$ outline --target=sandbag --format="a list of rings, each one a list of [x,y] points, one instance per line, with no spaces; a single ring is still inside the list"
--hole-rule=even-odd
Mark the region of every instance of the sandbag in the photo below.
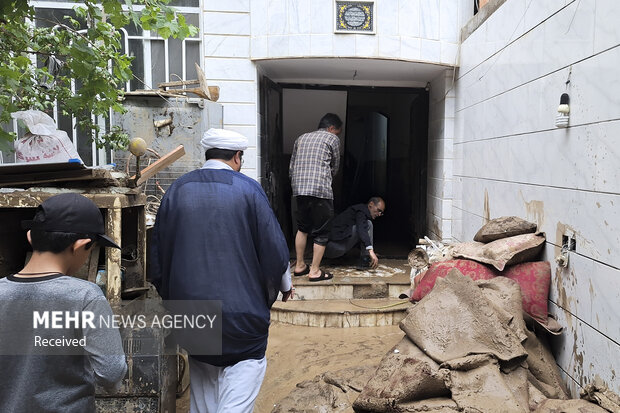
[[[432,290],[438,278],[444,278],[451,269],[456,268],[464,275],[476,281],[492,279],[499,275],[514,281],[520,288],[522,300],[519,311],[524,311],[542,325],[547,327],[548,319],[548,300],[551,272],[549,262],[543,261],[523,263],[508,267],[502,272],[475,261],[461,259],[432,264],[427,271],[419,275],[420,279],[409,299],[414,302],[421,300]],[[522,321],[520,316],[514,319]]]
[[[535,413],[609,413],[607,410],[585,400],[577,400],[573,399],[569,400],[563,400],[547,399],[540,404]]]
[[[66,162],[70,159],[81,159],[75,147],[69,138],[66,132],[57,129],[55,121],[48,115],[43,112],[36,110],[26,110],[12,113],[10,117],[23,121],[29,132],[19,139],[14,142],[15,154],[16,163],[36,162],[41,163]]]
[[[568,399],[568,392],[561,377],[560,372],[553,356],[548,348],[533,332],[526,329],[527,339],[523,344],[528,354],[527,362],[528,368],[534,379],[529,381],[548,398],[557,399]]]
[[[351,405],[359,393],[359,389],[371,378],[377,366],[356,366],[315,376],[312,380],[308,380],[297,384],[295,389],[284,398],[274,405],[272,413],[286,413],[290,412],[305,413],[314,413],[319,412],[324,413],[351,412]]]
[[[532,223],[515,216],[509,216],[492,219],[479,230],[474,237],[474,241],[486,243],[500,239],[518,235],[536,232],[537,227],[536,223]]]
[[[295,389],[284,398],[274,405],[271,413],[287,413],[291,412],[302,413],[313,413],[317,412],[324,413],[344,413],[350,411],[350,404],[345,393],[336,387],[325,383],[320,376],[316,376],[313,380],[308,380],[297,384]]]
[[[442,378],[438,375],[439,365],[422,351],[406,336],[384,356],[374,376],[369,380],[352,406],[357,410],[378,412],[387,411],[396,404],[436,397],[449,396],[449,391],[445,386]]]
[[[481,289],[485,297],[491,304],[499,315],[505,319],[507,324],[517,336],[521,342],[525,341],[528,336],[526,333],[527,329],[523,317],[521,288],[515,281],[504,277],[497,277],[488,281],[481,280],[476,282],[477,286]]]
[[[523,310],[535,319],[544,324],[547,323],[548,307],[548,299],[551,276],[551,270],[550,263],[546,261],[539,261],[518,264],[508,268],[501,274],[505,277],[516,281],[520,286],[523,299]]]
[[[544,394],[537,389],[532,383],[528,375],[528,381],[529,405],[530,411],[534,411],[548,398]]]
[[[496,270],[475,261],[469,260],[457,259],[431,264],[427,271],[421,274],[420,280],[415,289],[411,297],[411,301],[419,301],[431,291],[435,284],[437,278],[444,278],[452,269],[456,269],[464,275],[474,280],[486,280],[491,279],[499,274]]]
[[[492,265],[499,271],[503,271],[506,266],[534,260],[543,247],[545,240],[544,232],[535,234],[524,234],[492,241],[486,244],[474,241],[475,242],[462,243],[453,245],[453,256],[457,258],[464,258]]]
[[[436,285],[430,293],[408,311],[408,315],[400,322],[399,326],[415,344],[434,360],[440,363],[472,354],[491,354],[501,361],[513,362],[525,359],[527,354],[521,343],[520,339],[506,320],[502,320],[475,282],[461,274],[458,270],[452,269],[446,278],[437,280]]]
[[[468,412],[490,412],[517,413],[529,413],[529,400],[527,374],[527,370],[523,368],[518,368],[507,374],[501,372],[496,360],[489,356],[486,363],[479,367],[468,371],[450,370],[447,384],[451,392],[451,396],[461,410]]]

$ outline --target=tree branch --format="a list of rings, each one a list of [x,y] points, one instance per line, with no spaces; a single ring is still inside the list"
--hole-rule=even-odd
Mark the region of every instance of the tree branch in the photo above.
[[[45,21],[50,23],[54,23],[54,24],[63,28],[71,32],[80,37],[88,43],[93,48],[98,51],[98,52],[103,54],[103,51],[97,46],[95,42],[90,39],[86,36],[85,36],[77,30],[63,23],[56,21],[50,20],[50,19],[34,17],[35,20]]]

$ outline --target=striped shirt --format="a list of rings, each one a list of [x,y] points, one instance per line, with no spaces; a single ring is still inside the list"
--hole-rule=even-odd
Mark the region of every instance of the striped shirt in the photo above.
[[[292,186],[293,196],[310,196],[327,199],[333,199],[332,184],[332,178],[338,171],[340,159],[339,146],[339,137],[323,129],[301,135],[295,142],[289,167],[289,174]]]

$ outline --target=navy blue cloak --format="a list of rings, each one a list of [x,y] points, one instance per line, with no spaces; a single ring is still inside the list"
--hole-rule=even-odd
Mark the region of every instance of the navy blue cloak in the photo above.
[[[222,300],[222,355],[193,355],[196,359],[217,366],[228,366],[247,359],[259,359],[265,356],[270,318],[270,308],[277,298],[283,273],[288,269],[289,253],[283,233],[263,190],[256,181],[238,172],[225,169],[200,169],[188,173],[176,180],[163,197],[157,216],[150,249],[150,279],[164,300]]]

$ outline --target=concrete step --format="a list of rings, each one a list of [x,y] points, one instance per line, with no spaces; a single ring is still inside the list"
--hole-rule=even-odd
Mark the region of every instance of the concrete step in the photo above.
[[[308,276],[297,277],[293,276],[293,283],[296,289],[297,299],[306,300],[338,300],[376,298],[397,298],[403,292],[409,289],[410,283],[409,273],[410,269],[405,260],[381,260],[378,269],[358,271],[354,266],[340,265],[324,265],[323,269],[333,274],[334,278],[330,280],[315,282],[309,281]]]
[[[378,299],[369,299],[355,300],[349,299],[341,300],[294,300],[286,302],[277,301],[273,306],[271,312],[271,321],[302,326],[347,328],[348,327],[363,327],[396,325],[406,316],[406,310],[413,305],[406,300],[387,298],[380,298]]]

